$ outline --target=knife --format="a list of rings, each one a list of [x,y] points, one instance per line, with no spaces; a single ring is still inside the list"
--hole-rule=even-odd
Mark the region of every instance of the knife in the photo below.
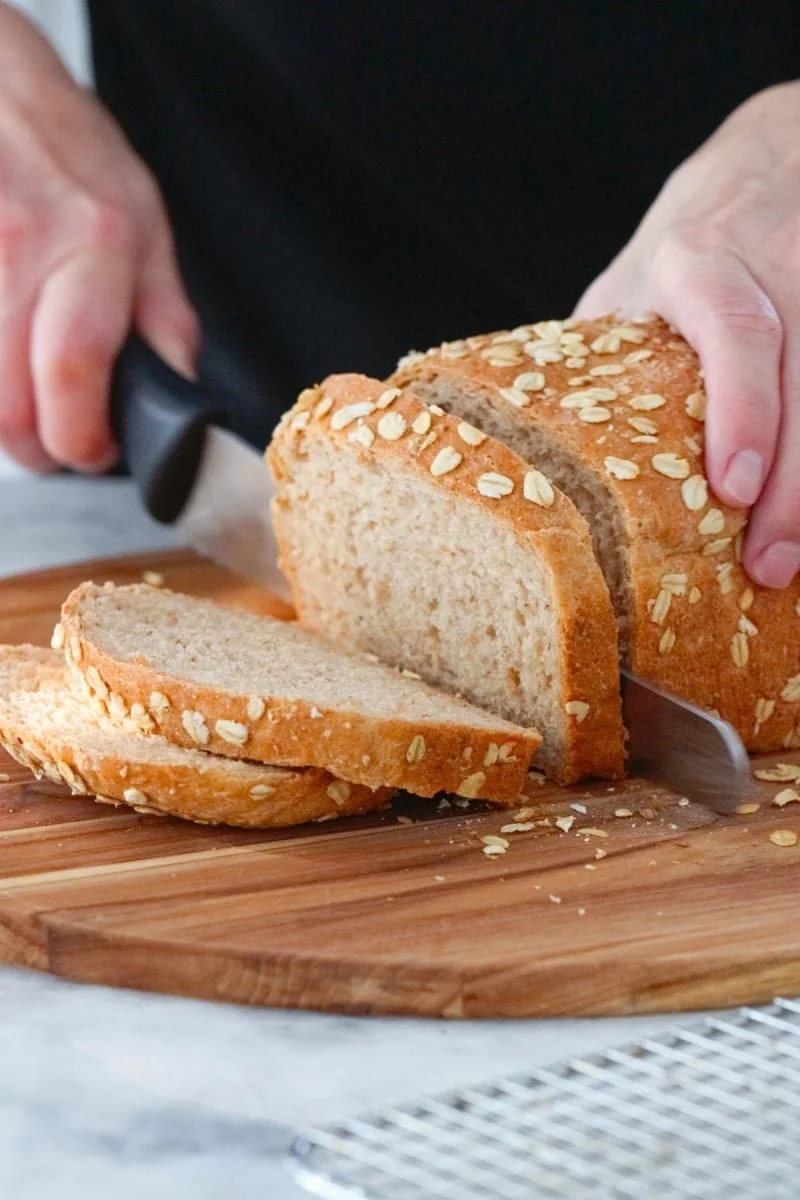
[[[672,791],[724,814],[732,813],[751,788],[751,770],[747,751],[733,726],[715,715],[658,688],[628,671],[622,670],[623,717],[628,731],[629,764],[632,771],[665,785]]]
[[[118,360],[112,384],[112,423],[146,510],[158,521],[173,525],[177,538],[220,564],[288,599],[287,584],[278,567],[278,549],[271,526],[270,503],[275,491],[263,457],[246,442],[225,428],[224,396],[213,401],[204,388],[175,372],[144,342],[132,336]],[[712,714],[661,690],[625,670],[622,674],[623,708],[632,767],[641,774],[721,813],[731,813],[749,790],[750,766],[743,743],[731,725]]]
[[[111,413],[114,432],[146,509],[158,522],[173,525],[179,544],[188,545],[238,574],[288,599],[287,584],[278,567],[278,550],[270,521],[270,503],[275,491],[263,455],[225,427],[225,396],[212,398],[200,384],[190,381],[169,367],[143,340],[131,336],[116,363],[111,386]]]

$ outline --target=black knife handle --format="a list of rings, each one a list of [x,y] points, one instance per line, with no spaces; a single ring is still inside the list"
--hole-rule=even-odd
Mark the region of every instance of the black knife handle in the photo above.
[[[111,385],[111,416],[113,430],[146,509],[158,521],[171,525],[179,516],[189,497],[200,465],[208,424],[222,422],[222,415],[214,409],[204,389],[173,370],[143,341],[134,334],[127,342],[116,363]]]

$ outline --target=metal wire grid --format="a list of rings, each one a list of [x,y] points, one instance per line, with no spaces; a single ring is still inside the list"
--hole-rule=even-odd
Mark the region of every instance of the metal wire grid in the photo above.
[[[599,1200],[797,1200],[800,1195],[800,1003],[779,1000],[767,1008],[745,1009],[726,1019],[711,1018],[629,1046],[400,1107],[305,1134],[294,1146],[293,1169],[299,1184],[314,1195],[332,1200]]]

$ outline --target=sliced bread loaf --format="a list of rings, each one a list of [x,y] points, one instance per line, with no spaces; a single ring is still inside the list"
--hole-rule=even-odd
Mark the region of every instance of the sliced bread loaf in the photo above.
[[[261,828],[287,826],[338,815],[366,812],[385,804],[392,792],[350,785],[318,769],[290,770],[231,760],[197,750],[178,748],[160,736],[145,737],[135,732],[124,732],[74,693],[62,654],[30,646],[1,646],[0,651],[0,741],[8,752],[37,775],[68,786],[75,794],[93,794],[103,801],[128,804],[139,811],[173,815],[199,822]]]
[[[748,579],[739,561],[739,545],[748,514],[722,505],[709,491],[703,468],[704,389],[697,357],[685,341],[660,320],[623,321],[612,317],[591,321],[549,321],[503,333],[472,338],[406,357],[391,382],[479,427],[540,466],[573,501],[586,519],[617,610],[624,659],[641,675],[709,709],[715,709],[735,725],[751,751],[800,747],[800,581],[782,592],[759,588]]]
[[[64,645],[68,664],[112,718],[143,733],[159,732],[176,744],[283,766],[318,766],[343,779],[370,787],[401,787],[425,797],[444,790],[474,797],[513,801],[520,793],[532,755],[541,740],[536,732],[500,719],[389,668],[336,649],[295,624],[225,608],[206,601],[140,585],[120,587],[83,584],[65,601],[56,643]]]
[[[267,457],[278,489],[272,517],[297,610],[302,622],[343,644],[362,648],[520,724],[539,727],[545,740],[536,760],[558,781],[570,782],[590,773],[617,776],[623,767],[616,628],[606,585],[595,560],[585,522],[570,501],[550,486],[545,476],[471,426],[426,407],[413,396],[360,376],[337,376],[304,393],[278,429]],[[473,769],[484,771],[496,750],[473,760]]]

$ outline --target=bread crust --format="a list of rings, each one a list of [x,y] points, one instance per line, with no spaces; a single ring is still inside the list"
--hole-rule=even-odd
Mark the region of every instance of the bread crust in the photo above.
[[[630,663],[636,672],[672,692],[718,712],[736,727],[750,751],[769,752],[800,747],[800,579],[783,592],[762,588],[746,577],[737,553],[750,513],[725,506],[707,490],[703,461],[704,384],[696,353],[659,318],[631,323],[611,316],[591,321],[544,322],[508,333],[484,335],[408,357],[389,382],[404,389],[446,381],[479,389],[489,405],[519,425],[543,428],[589,472],[619,504],[628,540],[627,553],[633,590]],[[594,386],[614,391],[617,398],[598,402],[612,419],[593,424],[580,419],[581,408],[562,406],[563,399]],[[543,383],[519,409],[502,394],[525,371],[540,372]],[[692,483],[659,472],[652,459],[662,454],[675,455]],[[636,478],[619,479],[607,469],[609,456],[635,465]],[[637,440],[648,436],[648,421],[655,423],[657,442]],[[579,367],[573,352],[582,345]],[[619,373],[588,374],[598,368]]]
[[[302,454],[310,438],[336,443],[367,460],[380,461],[442,488],[492,519],[506,525],[522,545],[535,551],[550,573],[559,626],[560,676],[563,681],[563,703],[583,702],[589,705],[588,714],[568,717],[567,755],[557,782],[568,783],[592,774],[618,778],[624,771],[624,739],[619,698],[617,632],[608,591],[593,554],[587,525],[570,500],[557,491],[549,508],[524,498],[524,479],[530,468],[518,455],[490,437],[477,446],[466,443],[458,432],[461,421],[429,409],[409,391],[386,402],[386,385],[359,375],[330,376],[321,386],[306,390],[278,427],[266,456],[279,493],[273,504],[273,520],[282,556],[281,565],[289,580],[300,621],[315,623],[293,561],[292,548],[282,520],[282,481],[292,475],[294,457]],[[478,480],[488,473],[499,474],[514,483],[510,494],[492,498],[478,491]],[[408,432],[394,441],[379,435],[379,422],[389,413],[402,418]],[[448,446],[463,456],[455,469],[435,477],[430,470],[435,460]],[[344,426],[341,413],[351,405],[377,406]],[[414,433],[413,421],[430,412],[430,431]],[[371,431],[359,440],[351,436],[360,429]]]
[[[401,788],[426,798],[445,791],[514,804],[522,790],[531,759],[541,740],[536,731],[517,727],[486,714],[485,729],[455,722],[421,724],[405,718],[373,717],[362,712],[320,708],[310,702],[278,695],[264,696],[265,712],[256,720],[247,715],[251,697],[158,672],[144,660],[120,662],[101,650],[87,633],[83,609],[101,589],[87,582],[74,591],[63,604],[61,620],[67,664],[94,698],[103,705],[110,692],[121,698],[128,720],[135,704],[141,706],[141,733],[156,731],[176,745],[196,748],[198,744],[186,729],[185,714],[200,714],[207,732],[201,748],[215,754],[284,766],[316,766],[343,780],[369,788]],[[218,722],[233,722],[247,727],[247,741],[236,745],[220,735]],[[498,742],[512,746],[507,759],[477,769]],[[424,734],[424,752],[421,758],[411,752],[412,742]],[[166,705],[155,709],[151,700],[155,692],[166,699]],[[148,591],[144,585],[135,585],[125,590]]]
[[[160,738],[141,739],[153,746],[153,761],[134,761],[120,752],[120,733],[94,709],[85,704],[85,734],[99,744],[93,749],[66,731],[43,730],[8,703],[11,692],[46,693],[56,704],[70,693],[70,680],[62,654],[32,646],[0,647],[0,742],[11,755],[38,776],[69,787],[74,794],[94,795],[99,801],[132,807],[137,812],[174,816],[205,824],[223,824],[251,828],[277,828],[371,811],[387,803],[392,793],[387,788],[377,791],[344,784],[322,770],[265,768],[253,763],[238,762],[193,750],[184,753],[183,762],[158,763],[155,751]]]

